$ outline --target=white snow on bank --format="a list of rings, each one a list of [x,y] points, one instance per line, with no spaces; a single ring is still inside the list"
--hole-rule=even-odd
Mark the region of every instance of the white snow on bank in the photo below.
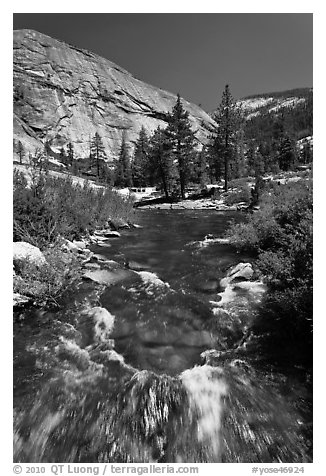
[[[66,168],[66,164],[65,166],[63,163],[56,159],[51,157],[52,158],[48,158],[48,162],[49,162],[60,167],[65,168]]]
[[[93,182],[80,177],[69,175],[66,173],[50,170],[49,171],[49,176],[56,177],[66,179],[71,178],[74,185],[78,184],[79,185],[84,186],[87,181],[90,187],[98,189],[103,189],[106,188]],[[17,170],[23,173],[27,181],[28,186],[30,186],[32,179],[32,168],[28,165],[18,164],[14,164],[14,170]]]

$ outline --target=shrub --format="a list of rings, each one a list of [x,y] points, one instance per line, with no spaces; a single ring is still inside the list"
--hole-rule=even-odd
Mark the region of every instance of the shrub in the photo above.
[[[247,185],[245,185],[240,188],[233,191],[228,192],[225,202],[228,205],[232,205],[236,203],[242,202],[246,202],[249,203],[250,201],[251,195],[250,190]]]
[[[14,209],[14,241],[26,241],[43,249],[50,243],[54,243],[60,235],[71,240],[93,231],[96,227],[104,227],[109,220],[119,219],[126,221],[130,220],[133,212],[133,203],[131,199],[126,199],[120,196],[115,192],[107,188],[92,188],[88,181],[82,185],[73,183],[72,178],[56,178],[44,173],[34,174],[30,186],[20,173],[14,172],[14,195],[13,199]]]
[[[311,359],[312,329],[313,252],[312,211],[312,183],[306,181],[293,183],[281,186],[273,186],[269,192],[265,192],[260,210],[251,216],[246,223],[233,225],[228,233],[231,243],[241,250],[254,251],[257,257],[257,266],[265,277],[265,281],[269,284],[269,291],[261,307],[260,314],[253,327],[256,333],[265,337],[260,341],[265,349],[272,350],[277,354],[281,351],[286,354],[288,358]]]

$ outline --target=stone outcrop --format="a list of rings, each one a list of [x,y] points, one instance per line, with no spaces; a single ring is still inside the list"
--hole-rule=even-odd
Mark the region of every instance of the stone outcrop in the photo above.
[[[226,277],[221,280],[220,284],[222,288],[226,288],[230,283],[234,284],[235,282],[244,281],[248,281],[253,277],[254,273],[251,263],[238,263],[238,264],[230,269],[227,273]]]
[[[86,50],[82,50],[32,30],[15,30],[14,35],[14,140],[20,140],[27,151],[34,152],[37,147],[43,148],[47,142],[54,154],[71,141],[78,157],[88,157],[90,140],[97,131],[102,138],[110,162],[117,156],[124,130],[128,142],[132,146],[142,126],[150,133],[158,126],[165,127],[167,114],[171,111],[176,99],[175,95],[145,83],[135,78],[128,72],[112,62]],[[205,143],[217,124],[199,107],[182,99],[185,109],[189,112],[192,128],[199,143]]]
[[[36,265],[37,266],[41,266],[46,264],[46,260],[43,254],[40,249],[26,242],[13,242],[13,260],[15,267],[19,267],[23,262],[28,261]]]
[[[83,273],[83,278],[89,280],[93,281],[99,284],[103,284],[107,286],[114,285],[121,282],[130,281],[137,279],[137,273],[130,270],[124,269],[111,270],[103,269],[96,269],[92,270],[88,269]]]

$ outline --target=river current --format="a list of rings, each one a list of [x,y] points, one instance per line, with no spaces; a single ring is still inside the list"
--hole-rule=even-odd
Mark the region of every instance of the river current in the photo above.
[[[231,221],[242,220],[241,214],[201,210],[136,210],[134,220],[140,227],[121,231],[122,237],[110,239],[108,246],[95,246],[91,249],[103,261],[118,263],[120,276],[128,269],[135,272],[107,287],[85,280],[76,292],[68,294],[61,309],[53,311],[30,310],[16,313],[14,327],[14,457],[16,462],[268,462],[298,463],[312,461],[311,438],[311,396],[306,377],[297,370],[289,368],[286,372],[261,364],[260,356],[246,351],[246,336],[261,296],[261,284],[257,283],[248,290],[245,286],[226,291],[220,288],[220,281],[230,267],[240,262],[253,261],[252,257],[238,253],[222,239]]]

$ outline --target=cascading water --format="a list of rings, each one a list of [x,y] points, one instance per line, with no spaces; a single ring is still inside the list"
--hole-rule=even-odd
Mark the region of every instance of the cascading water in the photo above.
[[[93,249],[102,255],[107,272],[118,276],[114,285],[107,287],[86,280],[73,295],[67,296],[63,309],[55,312],[27,311],[16,316],[15,329],[15,426],[14,458],[16,462],[311,462],[309,418],[310,393],[299,373],[279,374],[259,367],[258,358],[248,354],[246,349],[248,326],[257,298],[263,290],[258,284],[219,289],[219,282],[229,266],[249,258],[238,254],[219,239],[227,228],[229,220],[237,215],[199,211],[137,211],[137,222],[143,226],[131,231],[126,230],[118,241],[111,241],[111,246]],[[139,262],[133,267],[139,271],[127,273],[124,263]],[[218,238],[203,238],[210,233]]]

